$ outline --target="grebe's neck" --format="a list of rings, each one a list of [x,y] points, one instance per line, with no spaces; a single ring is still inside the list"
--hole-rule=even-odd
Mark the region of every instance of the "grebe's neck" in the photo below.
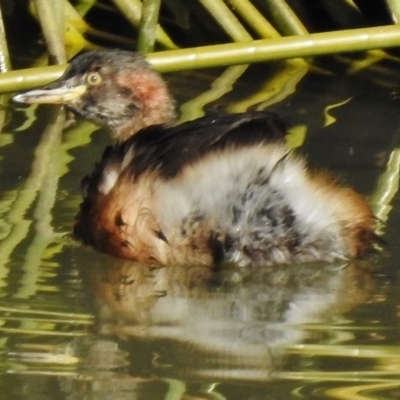
[[[176,121],[175,103],[173,98],[169,91],[165,82],[159,74],[149,69],[141,69],[132,73],[126,70],[120,71],[118,75],[118,85],[131,91],[132,108],[132,114],[123,119],[115,120],[103,121],[107,130],[111,133],[112,137],[118,141],[124,141],[140,130],[149,126],[156,125],[171,125]]]

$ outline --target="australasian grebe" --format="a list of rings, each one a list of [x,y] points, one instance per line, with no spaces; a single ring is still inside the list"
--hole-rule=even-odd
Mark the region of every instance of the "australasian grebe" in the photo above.
[[[73,230],[76,236],[99,250],[144,263],[186,265],[211,265],[223,261],[259,265],[297,262],[330,261],[337,258],[352,258],[364,255],[375,242],[374,219],[366,202],[352,189],[340,186],[324,173],[307,171],[305,161],[287,150],[284,140],[285,130],[276,115],[264,111],[213,117],[208,116],[175,126],[174,102],[163,80],[139,54],[120,50],[105,50],[85,53],[75,58],[61,78],[48,86],[16,96],[15,101],[30,103],[65,103],[70,109],[106,128],[118,142],[115,146],[107,148],[101,161],[90,175],[83,179],[84,199]]]

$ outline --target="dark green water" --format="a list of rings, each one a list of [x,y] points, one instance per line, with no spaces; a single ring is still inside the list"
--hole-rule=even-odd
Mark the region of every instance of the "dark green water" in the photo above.
[[[225,70],[182,73],[167,77],[187,119],[218,110],[243,111],[248,108],[267,108],[281,114],[294,132],[289,143],[298,145],[313,165],[330,170],[369,199],[381,223],[379,228],[386,242],[382,251],[362,261],[324,265],[290,266],[257,270],[228,267],[212,273],[202,268],[149,268],[110,258],[83,247],[72,239],[70,232],[80,201],[80,179],[90,171],[110,139],[87,122],[75,122],[52,107],[18,108],[11,103],[3,112],[5,122],[0,138],[0,399],[154,399],[177,400],[211,399],[215,400],[326,399],[395,399],[400,397],[400,299],[399,196],[397,190],[400,163],[399,136],[400,119],[399,60],[391,55],[379,60],[374,52],[369,65],[356,63],[366,58],[342,56],[314,63],[307,71],[303,64],[266,66],[236,67]]]

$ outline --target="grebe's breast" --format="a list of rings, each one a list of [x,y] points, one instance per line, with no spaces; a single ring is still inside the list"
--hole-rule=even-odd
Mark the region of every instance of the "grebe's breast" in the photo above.
[[[257,265],[294,262],[305,262],[359,256],[370,247],[374,237],[372,228],[373,218],[364,200],[351,189],[340,187],[325,175],[307,172],[304,160],[287,152],[284,141],[284,128],[276,116],[269,113],[244,113],[246,114],[206,117],[174,127],[155,126],[142,130],[124,143],[108,149],[94,172],[83,180],[85,197],[74,228],[77,236],[98,249],[115,255],[145,263],[190,265],[199,264],[210,265],[223,261]]]

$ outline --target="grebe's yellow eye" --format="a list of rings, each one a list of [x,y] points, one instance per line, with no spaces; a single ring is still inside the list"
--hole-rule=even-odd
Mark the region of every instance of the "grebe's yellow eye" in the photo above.
[[[99,73],[97,72],[90,72],[86,77],[86,82],[90,85],[95,86],[93,85],[97,85],[101,83],[102,79]]]

